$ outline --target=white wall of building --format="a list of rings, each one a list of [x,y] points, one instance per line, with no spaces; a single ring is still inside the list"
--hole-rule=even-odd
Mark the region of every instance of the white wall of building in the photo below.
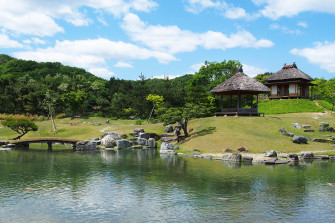
[[[277,85],[272,85],[271,88],[271,94],[273,95],[277,95]]]
[[[289,94],[291,94],[296,93],[296,89],[295,84],[289,84]]]

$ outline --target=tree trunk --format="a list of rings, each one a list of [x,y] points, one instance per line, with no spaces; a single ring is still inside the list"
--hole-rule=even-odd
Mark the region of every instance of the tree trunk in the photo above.
[[[182,126],[181,127],[183,130],[185,137],[188,137],[187,124],[188,126],[188,120],[185,119],[181,121],[178,123]]]
[[[26,133],[23,133],[20,135],[12,139],[13,140],[18,140],[26,134],[28,132],[24,132]]]

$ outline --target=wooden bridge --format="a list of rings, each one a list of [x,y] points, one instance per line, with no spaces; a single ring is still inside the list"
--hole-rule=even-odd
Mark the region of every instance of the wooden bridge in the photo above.
[[[80,141],[77,140],[60,138],[35,138],[37,139],[33,139],[21,140],[12,142],[15,146],[16,147],[29,148],[29,144],[34,143],[47,143],[48,145],[48,150],[52,150],[52,144],[58,143],[61,144],[72,144],[74,150],[75,148],[76,150],[76,143]]]

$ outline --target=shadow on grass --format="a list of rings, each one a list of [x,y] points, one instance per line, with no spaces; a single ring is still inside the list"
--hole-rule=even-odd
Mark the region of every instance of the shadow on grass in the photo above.
[[[206,135],[214,133],[216,131],[216,127],[209,127],[198,131],[194,133],[193,137],[197,137]]]

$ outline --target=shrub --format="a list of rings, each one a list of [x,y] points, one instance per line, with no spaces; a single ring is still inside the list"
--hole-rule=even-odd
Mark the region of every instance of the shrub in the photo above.
[[[324,100],[319,100],[317,101],[319,104],[320,105],[324,108],[330,110],[332,110],[333,105],[330,103]]]
[[[142,125],[143,121],[142,119],[137,119],[135,122],[136,125]]]
[[[118,120],[118,118],[117,117],[113,117],[113,116],[109,118],[112,120]]]

